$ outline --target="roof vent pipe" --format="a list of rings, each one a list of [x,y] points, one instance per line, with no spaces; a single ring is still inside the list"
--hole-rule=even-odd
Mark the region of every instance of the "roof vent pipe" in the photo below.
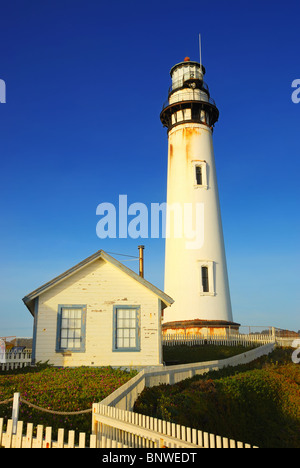
[[[144,256],[143,251],[145,247],[143,245],[139,245],[141,246],[138,246],[139,252],[139,276],[144,277]]]

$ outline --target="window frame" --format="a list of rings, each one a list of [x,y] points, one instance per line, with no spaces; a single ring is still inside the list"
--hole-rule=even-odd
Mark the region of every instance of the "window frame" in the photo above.
[[[194,188],[201,188],[208,189],[207,167],[207,164],[205,160],[194,160],[192,161],[193,173],[193,178]],[[201,171],[201,178],[202,183],[200,184],[197,183],[197,174],[196,176],[197,167],[200,167]]]
[[[215,269],[213,261],[205,260],[198,260],[199,272],[200,281],[199,282],[200,295],[205,296],[215,296],[216,293],[215,290],[214,273],[215,275],[214,269]],[[203,291],[203,284],[202,267],[206,267],[208,272],[208,291]]]
[[[86,316],[87,304],[58,304],[57,322],[57,326],[56,347],[56,352],[64,353],[65,352],[85,352],[86,330]],[[81,309],[81,327],[80,346],[79,348],[71,347],[62,347],[61,345],[62,317],[62,313],[63,309]]]
[[[113,343],[112,352],[140,352],[141,350],[140,336],[141,336],[141,305],[113,305],[113,336],[112,345]],[[134,309],[136,311],[135,322],[135,339],[136,347],[117,347],[117,333],[118,329],[117,324],[118,314],[118,310],[126,310],[130,310]]]

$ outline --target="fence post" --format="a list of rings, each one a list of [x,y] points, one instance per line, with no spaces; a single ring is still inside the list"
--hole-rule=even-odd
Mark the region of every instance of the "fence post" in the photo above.
[[[15,434],[16,434],[17,430],[18,417],[19,413],[19,409],[20,393],[16,392],[17,393],[14,393],[13,401],[12,416],[13,425],[12,429],[12,433]]]
[[[93,403],[92,408],[92,435],[95,436],[92,440],[96,439],[95,440],[96,446],[100,446],[101,441],[102,429],[102,425],[100,422],[98,425],[98,421],[94,415],[101,412],[102,415],[101,409],[101,405],[98,403]]]
[[[272,339],[274,343],[276,340],[276,332],[275,327],[272,327]]]

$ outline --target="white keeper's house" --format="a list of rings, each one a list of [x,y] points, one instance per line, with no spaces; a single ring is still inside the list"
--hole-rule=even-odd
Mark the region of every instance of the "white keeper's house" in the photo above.
[[[57,277],[38,288],[22,299],[34,318],[33,343],[33,363],[46,361],[55,366],[102,366],[131,367],[136,368],[163,364],[162,357],[161,324],[163,309],[173,304],[173,299],[111,256],[100,250]]]

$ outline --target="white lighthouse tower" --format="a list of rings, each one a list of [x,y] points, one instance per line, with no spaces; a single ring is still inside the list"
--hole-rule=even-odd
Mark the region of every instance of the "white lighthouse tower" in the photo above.
[[[168,210],[165,252],[165,290],[176,301],[165,314],[163,322],[164,333],[176,332],[185,334],[199,332],[214,333],[222,333],[230,327],[237,328],[238,324],[233,323],[223,235],[216,173],[212,138],[213,128],[219,116],[219,112],[203,79],[205,68],[187,57],[183,61],[173,66],[170,72],[172,84],[169,90],[168,100],[165,104],[160,116],[162,123],[168,130],[168,161],[167,202]]]

